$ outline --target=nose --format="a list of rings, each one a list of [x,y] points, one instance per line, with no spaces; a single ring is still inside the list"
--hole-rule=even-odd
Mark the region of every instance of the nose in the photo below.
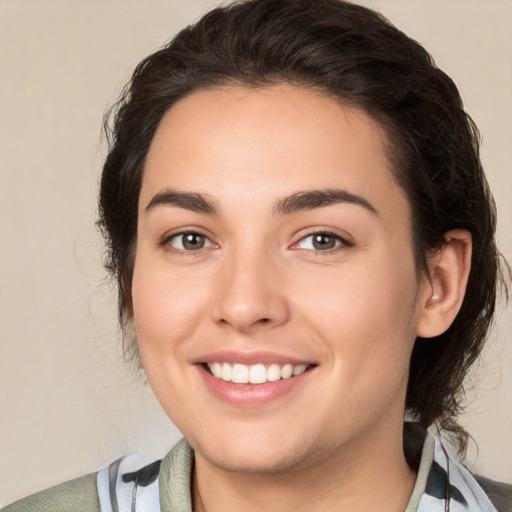
[[[261,255],[246,255],[230,259],[217,277],[218,293],[215,298],[213,313],[216,322],[232,328],[242,333],[251,333],[272,328],[286,323],[290,315],[289,305],[286,296],[283,272],[279,268],[278,264]]]

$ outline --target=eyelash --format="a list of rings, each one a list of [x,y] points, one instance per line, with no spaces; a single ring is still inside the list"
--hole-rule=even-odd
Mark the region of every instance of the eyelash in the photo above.
[[[170,252],[177,255],[182,256],[199,256],[202,250],[206,248],[216,247],[216,244],[206,235],[197,230],[191,229],[177,232],[164,236],[160,243],[160,245]],[[195,235],[204,238],[205,244],[209,244],[208,246],[190,250],[174,248],[171,244],[172,240],[180,237],[184,237],[187,235]],[[182,244],[183,247],[183,241]]]
[[[341,250],[352,247],[353,243],[349,241],[344,237],[331,231],[324,229],[320,229],[315,231],[307,233],[292,245],[291,249],[296,250],[301,250],[309,252],[315,255],[328,255],[333,254]],[[219,246],[206,235],[197,230],[184,230],[164,236],[160,243],[160,245],[170,252],[182,256],[196,256],[200,255],[202,250]],[[336,244],[333,248],[324,250],[314,249],[304,249],[297,246],[307,238],[322,235],[326,237],[334,239]],[[171,244],[172,240],[187,235],[195,235],[204,238],[206,246],[190,250],[174,248]]]
[[[297,250],[304,250],[310,252],[314,255],[324,256],[329,255],[336,253],[341,250],[353,247],[354,244],[339,234],[334,232],[327,229],[318,229],[303,236],[296,242],[293,244],[292,249]],[[299,247],[297,245],[308,238],[317,236],[322,235],[334,239],[337,244],[333,248],[329,249],[322,250],[316,249],[304,249]]]

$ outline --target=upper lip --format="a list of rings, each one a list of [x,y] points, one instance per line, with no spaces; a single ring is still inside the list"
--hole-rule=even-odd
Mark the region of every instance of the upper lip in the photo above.
[[[260,363],[263,364],[271,364],[275,363],[279,364],[306,365],[316,364],[313,361],[302,359],[268,351],[248,352],[226,350],[221,351],[216,351],[202,355],[193,361],[194,363],[199,364],[218,362],[224,362],[232,364],[240,364],[251,365]]]

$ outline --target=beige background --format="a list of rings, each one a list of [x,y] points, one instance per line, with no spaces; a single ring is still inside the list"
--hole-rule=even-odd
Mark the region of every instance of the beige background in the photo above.
[[[102,282],[101,243],[94,227],[97,181],[104,150],[99,138],[103,107],[114,99],[136,63],[170,37],[174,32],[218,2],[202,0],[0,0],[0,501],[0,505],[58,482],[95,470],[128,451],[142,448],[150,459],[164,454],[180,435],[160,410],[149,389],[135,379],[121,362],[112,289]],[[512,2],[508,0],[368,0],[362,3],[379,8],[401,28],[425,44],[459,85],[467,106],[483,132],[482,156],[499,206],[501,248],[512,261],[512,172]],[[512,481],[512,315],[510,306],[501,315],[482,368],[473,379],[479,389],[463,419],[480,447],[478,458],[474,446],[468,462],[491,477]]]

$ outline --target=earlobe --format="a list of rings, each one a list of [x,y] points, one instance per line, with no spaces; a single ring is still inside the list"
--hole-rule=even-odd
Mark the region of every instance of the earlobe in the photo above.
[[[417,326],[417,336],[428,338],[438,336],[447,330],[454,320],[463,302],[469,275],[471,264],[472,242],[471,235],[467,230],[457,229],[446,233],[444,237],[444,243],[437,253],[429,258],[429,276],[425,277],[420,294],[420,308]]]

